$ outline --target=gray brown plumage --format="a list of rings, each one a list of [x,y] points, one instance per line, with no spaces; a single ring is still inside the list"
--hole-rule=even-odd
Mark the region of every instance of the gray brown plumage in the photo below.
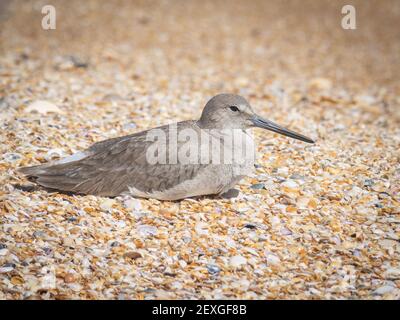
[[[247,162],[240,165],[240,171],[231,163],[201,163],[199,154],[194,163],[182,163],[178,158],[178,163],[149,163],[147,152],[153,141],[148,140],[149,129],[141,132],[96,143],[86,150],[56,162],[37,166],[21,168],[20,172],[26,175],[40,185],[48,188],[77,193],[104,196],[116,196],[121,194],[128,193],[134,196],[155,198],[163,200],[174,200],[208,194],[220,194],[226,191],[251,171],[253,164]],[[178,133],[188,129],[199,135],[205,132],[209,135],[208,129],[214,129],[219,143],[224,144],[220,141],[219,130],[240,129],[251,144],[253,140],[248,138],[245,130],[255,126],[262,127],[277,132],[308,142],[314,142],[308,138],[281,127],[256,115],[245,99],[239,96],[228,94],[220,94],[211,99],[205,106],[201,118],[197,121],[184,121],[176,124],[176,129]],[[170,140],[168,133],[170,126],[166,125],[152,130],[160,130],[166,133],[165,148],[168,160]],[[177,153],[185,146],[185,141],[177,141]]]

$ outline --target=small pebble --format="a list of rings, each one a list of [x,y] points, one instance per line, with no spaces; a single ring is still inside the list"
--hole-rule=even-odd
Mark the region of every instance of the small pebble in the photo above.
[[[33,234],[34,237],[37,238],[42,238],[46,236],[45,232],[41,231],[35,231]]]
[[[280,230],[280,234],[284,236],[288,236],[293,234],[292,233],[289,229],[285,228],[281,228]]]
[[[42,249],[44,250],[42,251],[44,251],[46,255],[50,255],[51,254],[53,250],[50,248],[46,247]]]
[[[266,186],[262,183],[256,183],[258,184],[254,184],[250,186],[251,189],[255,189],[257,190],[262,189]]]
[[[280,258],[276,255],[272,253],[268,252],[265,253],[266,260],[268,265],[279,265],[281,261],[280,262]]]
[[[281,185],[288,188],[294,189],[298,188],[298,185],[294,180],[288,179],[289,180],[285,180]]]
[[[112,210],[113,205],[117,202],[113,199],[106,199],[101,202],[100,207],[103,211],[108,211]]]
[[[237,255],[230,258],[230,266],[231,266],[235,268],[240,267],[242,265],[247,263],[247,259],[245,257],[238,255]]]
[[[158,231],[156,227],[148,225],[139,225],[137,228],[137,232],[140,236],[145,237],[152,236],[156,235]]]
[[[195,230],[197,234],[202,235],[206,235],[208,234],[207,225],[206,223],[202,222],[198,222],[195,226]]]
[[[47,161],[51,161],[57,159],[59,159],[65,156],[65,154],[64,150],[57,148],[56,148],[48,151],[44,157]]]
[[[138,211],[142,209],[142,207],[141,202],[137,199],[132,198],[125,200],[124,203],[125,208],[135,211]]]
[[[74,274],[72,273],[67,273],[64,277],[65,284],[66,283],[73,283],[76,279]]]
[[[393,286],[385,285],[383,286],[382,286],[376,289],[373,293],[377,295],[384,295],[384,294],[392,292],[395,288]]]
[[[13,268],[15,267],[8,266],[10,267],[0,267],[0,273],[7,273],[15,269]]]
[[[41,114],[53,113],[57,113],[60,114],[64,113],[61,109],[51,102],[40,100],[30,103],[25,110],[25,112],[29,113],[30,112],[37,112]]]
[[[330,79],[321,77],[319,78],[313,78],[309,83],[309,87],[313,89],[322,90],[327,90],[331,89],[332,85],[332,81]]]
[[[364,182],[364,187],[372,187],[370,186],[374,185],[374,180],[372,179],[366,179]]]
[[[391,268],[385,271],[385,277],[390,278],[400,278],[400,268]]]
[[[239,281],[235,282],[234,282],[233,286],[239,290],[242,291],[246,291],[248,290],[250,285],[250,281],[246,279],[240,279]]]
[[[277,174],[285,177],[287,176],[289,172],[289,168],[287,167],[279,167],[276,172],[277,172]]]
[[[124,130],[128,130],[137,128],[137,125],[135,123],[131,122],[131,123],[124,124],[123,127]]]
[[[120,96],[121,95],[115,94],[108,94],[104,96],[102,100],[105,101],[109,102],[118,101],[122,101],[125,99]]]
[[[305,180],[305,177],[302,175],[297,174],[293,174],[288,178],[295,180]]]
[[[19,154],[15,153],[6,153],[3,155],[3,159],[7,162],[11,163],[16,161],[22,158],[23,157]]]
[[[134,260],[135,260],[142,257],[142,255],[140,253],[136,252],[131,251],[133,252],[128,252],[124,254],[124,257]]]
[[[220,273],[221,270],[220,269],[217,265],[209,264],[206,266],[209,273],[215,275],[219,273]]]

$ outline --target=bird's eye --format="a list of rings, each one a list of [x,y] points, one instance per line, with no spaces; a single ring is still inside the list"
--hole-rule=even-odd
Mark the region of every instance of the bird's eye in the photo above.
[[[229,107],[231,111],[232,110],[234,112],[238,112],[239,111],[238,107],[234,106],[231,106]]]

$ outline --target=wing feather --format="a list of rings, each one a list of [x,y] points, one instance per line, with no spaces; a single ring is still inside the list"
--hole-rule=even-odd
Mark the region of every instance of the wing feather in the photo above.
[[[132,187],[144,193],[150,193],[154,191],[163,191],[173,187],[180,183],[197,175],[205,166],[200,164],[161,164],[151,165],[146,158],[146,151],[152,142],[147,140],[148,130],[130,135],[106,140],[94,144],[84,152],[88,155],[80,160],[64,163],[47,164],[31,167],[21,168],[20,172],[35,180],[38,184],[49,188],[79,193],[106,196],[116,196]],[[177,124],[178,131],[189,127],[199,130],[194,121],[184,121]],[[168,132],[168,126],[156,128]],[[178,142],[178,148],[183,144]],[[167,135],[167,145],[169,140]]]

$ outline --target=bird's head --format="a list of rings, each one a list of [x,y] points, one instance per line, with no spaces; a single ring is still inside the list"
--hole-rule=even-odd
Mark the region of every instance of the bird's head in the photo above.
[[[198,123],[202,128],[213,129],[246,129],[254,127],[257,127],[265,129],[299,140],[310,143],[314,143],[313,140],[305,136],[283,127],[269,120],[262,118],[253,111],[246,99],[238,95],[232,94],[219,94],[210,99],[204,107],[202,114]]]

